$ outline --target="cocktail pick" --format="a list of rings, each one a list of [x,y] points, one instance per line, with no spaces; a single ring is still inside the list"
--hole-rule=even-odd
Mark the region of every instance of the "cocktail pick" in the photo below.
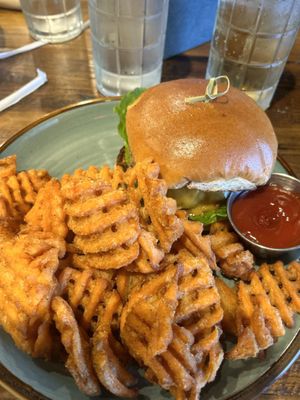
[[[227,93],[230,87],[230,81],[228,77],[229,76],[223,75],[222,76],[214,77],[210,79],[208,83],[206,88],[205,95],[185,98],[185,103],[192,104],[198,102],[204,102],[206,103],[224,95]],[[226,82],[227,86],[226,86],[225,90],[224,90],[220,92],[218,90],[218,82],[222,81],[222,80]]]

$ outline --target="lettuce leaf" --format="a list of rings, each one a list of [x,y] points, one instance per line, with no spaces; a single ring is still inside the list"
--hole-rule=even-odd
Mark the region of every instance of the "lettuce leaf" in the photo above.
[[[132,160],[132,156],[130,151],[126,129],[126,118],[127,110],[128,106],[134,102],[147,88],[137,88],[132,91],[122,96],[120,103],[114,107],[114,111],[119,115],[119,119],[118,130],[120,137],[124,140],[125,154],[125,160],[127,165],[129,166]]]
[[[189,214],[189,219],[193,221],[199,221],[201,222],[205,225],[209,225],[223,219],[227,219],[227,209],[226,205],[225,205],[212,210],[206,211],[198,215],[193,214]]]

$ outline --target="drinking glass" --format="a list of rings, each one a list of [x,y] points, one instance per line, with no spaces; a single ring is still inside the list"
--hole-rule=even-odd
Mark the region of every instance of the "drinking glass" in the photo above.
[[[31,36],[35,39],[40,40],[44,40],[48,42],[55,43],[67,41],[72,39],[80,34],[82,30],[82,17],[81,13],[80,0],[20,0],[22,10],[26,20]]]
[[[228,75],[232,85],[244,91],[257,102],[262,109],[268,109],[286,62],[295,40],[300,22],[300,0],[219,0],[219,4],[206,74],[207,78],[220,75]]]
[[[100,92],[105,95],[120,95],[138,87],[150,87],[160,82],[161,78],[162,63],[168,10],[168,0],[89,0],[89,12],[97,87]]]

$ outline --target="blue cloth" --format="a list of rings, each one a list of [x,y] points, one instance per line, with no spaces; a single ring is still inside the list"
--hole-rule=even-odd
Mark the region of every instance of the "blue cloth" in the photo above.
[[[164,54],[164,58],[167,58],[185,51],[210,40],[212,36],[218,1],[219,0],[169,0],[169,10],[167,26],[166,38]]]

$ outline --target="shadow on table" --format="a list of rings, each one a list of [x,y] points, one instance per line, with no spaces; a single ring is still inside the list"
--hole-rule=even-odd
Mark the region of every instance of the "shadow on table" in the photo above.
[[[4,49],[5,47],[5,33],[2,27],[0,25],[0,49]]]
[[[278,101],[287,96],[291,90],[292,91],[295,87],[296,83],[296,80],[294,74],[287,70],[285,70],[282,75],[281,77],[273,99],[272,102],[274,104]]]
[[[208,58],[207,56],[194,56],[178,55],[165,60],[163,64],[162,81],[172,80],[190,77],[204,78],[205,74]]]

